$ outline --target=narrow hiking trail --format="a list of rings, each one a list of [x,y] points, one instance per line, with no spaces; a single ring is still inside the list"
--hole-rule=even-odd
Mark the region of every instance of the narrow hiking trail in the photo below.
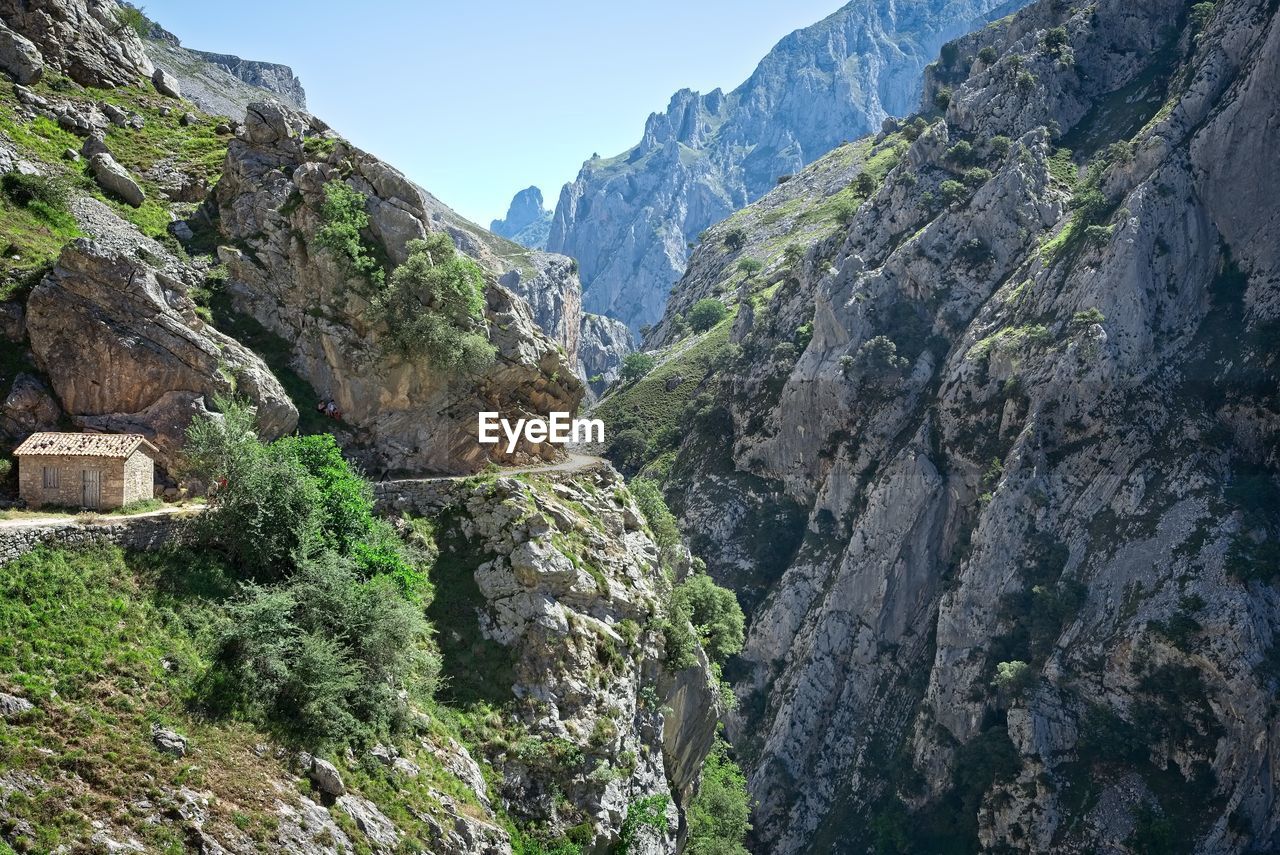
[[[178,504],[133,514],[97,514],[91,511],[84,512],[93,515],[91,519],[82,519],[77,514],[55,514],[22,516],[9,519],[0,519],[0,531],[44,527],[62,524],[71,524],[83,526],[95,526],[108,525],[115,522],[202,512],[206,506],[201,504],[188,505]],[[565,460],[555,463],[503,468],[494,473],[500,476],[541,473],[582,471],[607,462],[603,457],[570,451]],[[477,473],[464,475],[430,476],[419,478],[387,479],[383,483],[458,481],[474,477]]]

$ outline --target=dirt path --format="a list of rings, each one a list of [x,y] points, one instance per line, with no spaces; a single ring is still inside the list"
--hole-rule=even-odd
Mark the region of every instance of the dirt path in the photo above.
[[[158,509],[129,515],[95,514],[91,524],[109,524],[114,521],[144,519],[151,517],[160,517],[189,512],[198,512],[204,509],[204,505],[168,505]],[[0,530],[44,526],[61,523],[76,524],[86,524],[78,515],[62,514],[61,515],[27,516],[4,520],[0,520]]]
[[[501,476],[507,476],[548,472],[566,472],[584,470],[605,462],[604,458],[569,450],[566,460],[552,464],[538,464],[520,467],[501,468],[492,474]],[[441,476],[433,476],[417,478],[389,479],[397,481],[456,481],[474,477],[479,473],[474,473],[469,475]]]

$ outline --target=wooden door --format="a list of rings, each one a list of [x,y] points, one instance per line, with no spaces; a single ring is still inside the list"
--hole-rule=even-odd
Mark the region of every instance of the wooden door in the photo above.
[[[82,471],[82,507],[97,509],[101,508],[101,487],[100,470],[86,469]]]

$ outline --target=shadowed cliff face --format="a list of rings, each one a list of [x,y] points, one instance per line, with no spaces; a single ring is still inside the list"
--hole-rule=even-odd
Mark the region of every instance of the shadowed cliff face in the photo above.
[[[736,311],[731,347],[672,468],[667,490],[715,575],[755,589],[746,651],[732,674],[740,701],[729,730],[749,769],[764,852],[975,850],[1247,852],[1278,845],[1280,818],[1269,761],[1276,724],[1273,638],[1280,623],[1277,330],[1280,326],[1274,107],[1264,105],[1280,74],[1280,28],[1274,3],[1244,1],[1104,3],[1039,3],[951,45],[926,80],[925,120],[887,128],[859,157],[892,157],[893,167],[856,190],[848,222],[788,247],[778,222],[808,222],[789,185],[708,234],[652,344],[681,339],[675,315],[712,294]],[[843,166],[825,161],[793,180],[811,184],[814,222],[830,200],[823,183]],[[799,537],[785,538],[789,507],[808,515]],[[734,260],[752,253],[765,268],[752,276],[735,272]],[[747,549],[769,525],[780,551]]]
[[[876,130],[886,116],[908,113],[917,102],[921,73],[943,42],[1023,4],[1017,1],[856,0],[828,18],[781,40],[743,85],[727,95],[718,90],[704,95],[684,89],[674,95],[666,112],[649,116],[641,143],[615,158],[587,160],[576,180],[562,190],[546,247],[580,260],[588,310],[622,319],[634,330],[660,318],[670,288],[684,271],[689,245],[704,229],[764,194],[781,176],[796,172],[842,142]]]

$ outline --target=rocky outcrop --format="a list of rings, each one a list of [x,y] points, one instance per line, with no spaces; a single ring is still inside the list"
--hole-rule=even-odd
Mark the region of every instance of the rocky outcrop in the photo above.
[[[568,363],[576,367],[579,353],[581,329],[584,322],[581,303],[582,295],[575,262],[567,257],[539,252],[530,252],[526,257],[529,263],[516,265],[498,278],[499,283],[524,299],[540,329],[561,346]]]
[[[546,248],[552,216],[552,212],[544,208],[542,192],[538,187],[532,186],[516,193],[510,204],[505,219],[494,219],[490,225],[490,231],[530,249],[541,250]]]
[[[623,359],[630,353],[636,350],[636,341],[624,322],[596,314],[585,313],[582,317],[579,353],[579,373],[586,381],[591,394],[600,396],[608,386],[619,378]]]
[[[89,165],[94,178],[103,189],[135,208],[141,206],[145,199],[145,193],[136,180],[109,153],[99,152],[89,157]]]
[[[706,660],[679,673],[667,670],[659,623],[671,585],[663,567],[687,571],[690,556],[679,547],[660,554],[617,473],[603,464],[585,471],[479,483],[439,481],[379,484],[379,504],[385,511],[435,517],[442,564],[450,575],[437,582],[452,594],[474,589],[474,600],[447,602],[438,613],[446,673],[457,693],[503,703],[515,697],[517,721],[479,749],[500,777],[499,795],[518,819],[546,829],[553,838],[574,826],[590,830],[585,851],[609,851],[617,842],[630,803],[650,796],[670,794],[669,825],[647,851],[673,852],[683,831],[683,817],[715,733],[719,703]],[[536,749],[516,735],[545,747]]]
[[[125,22],[120,6],[113,0],[1,0],[0,5],[0,21],[35,44],[46,66],[67,76],[81,85],[107,88],[133,84],[152,75],[153,67],[144,50],[141,39]]]
[[[615,158],[587,160],[577,178],[561,191],[546,248],[578,258],[587,296],[587,310],[623,319],[635,331],[660,319],[670,289],[684,271],[690,243],[709,226],[764,194],[783,176],[791,175],[841,143],[877,129],[885,117],[910,113],[918,99],[920,75],[944,42],[1024,4],[1018,0],[967,0],[963,2],[858,0],[818,23],[784,38],[741,86],[727,94],[717,90],[704,95],[686,89],[676,93],[665,112],[649,116],[641,143]]]
[[[176,461],[191,414],[202,411],[202,400],[234,391],[249,397],[257,407],[260,427],[271,438],[294,430],[298,413],[272,373],[251,351],[201,321],[186,293],[192,285],[191,273],[150,242],[159,267],[111,246],[79,238],[64,249],[54,270],[33,290],[27,301],[26,326],[35,360],[50,381],[63,409],[76,423],[104,430],[137,429],[149,436],[162,452],[162,464]]]
[[[0,69],[9,74],[15,82],[21,85],[29,85],[39,81],[43,73],[44,63],[39,51],[31,41],[0,23]]]
[[[1280,315],[1274,234],[1280,175],[1265,158],[1276,132],[1265,100],[1280,72],[1280,21],[1272,2],[1229,0],[1193,8],[1175,1],[1043,2],[948,47],[927,82],[923,122],[887,126],[871,156],[894,151],[895,166],[865,187],[843,224],[735,286],[734,359],[719,376],[708,422],[685,439],[667,489],[715,576],[758,584],[729,730],[757,798],[756,833],[764,852],[861,851],[879,843],[905,851],[1155,851],[1171,845],[1198,852],[1266,851],[1280,845],[1280,812],[1268,763],[1276,733],[1274,640],[1280,627],[1275,551],[1279,536],[1275,332]],[[719,235],[700,250],[685,282],[710,294],[736,256]],[[792,507],[808,518],[791,538],[784,523],[753,553],[754,531]],[[766,247],[768,235],[745,234],[742,246]]]
[[[229,244],[218,250],[232,277],[229,286],[236,307],[293,345],[292,365],[323,400],[334,400],[352,437],[351,448],[371,469],[457,472],[477,469],[491,459],[507,459],[505,449],[478,445],[475,420],[478,410],[497,410],[509,418],[576,409],[583,391],[563,350],[537,329],[526,303],[495,281],[508,268],[490,243],[498,239],[479,233],[391,167],[331,134],[321,122],[273,102],[251,105],[242,136],[230,144],[223,175],[215,191],[221,228]],[[406,258],[406,243],[431,231],[448,230],[460,247],[490,272],[486,329],[499,355],[495,366],[479,377],[456,376],[387,353],[385,331],[366,320],[360,281],[340,257],[316,243],[326,182],[343,180],[365,198],[370,220],[369,235],[393,266]],[[556,456],[557,448],[547,443],[519,447],[517,461]],[[304,146],[304,139],[323,139],[324,147]]]

